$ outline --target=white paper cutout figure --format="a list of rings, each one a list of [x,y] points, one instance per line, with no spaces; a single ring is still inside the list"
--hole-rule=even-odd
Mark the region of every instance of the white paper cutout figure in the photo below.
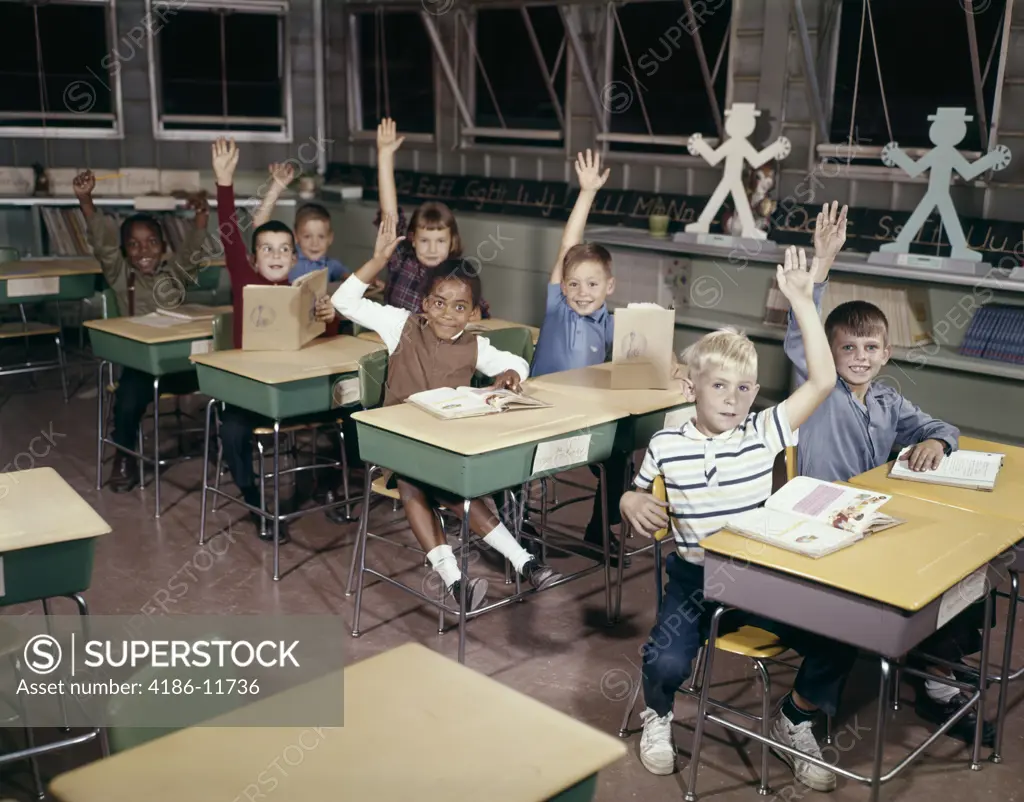
[[[988,170],[1003,170],[1011,162],[1011,153],[1005,145],[1000,145],[973,163],[968,162],[956,147],[967,134],[966,123],[974,119],[962,108],[945,107],[927,118],[932,124],[929,130],[930,141],[936,146],[916,162],[892,141],[882,148],[881,159],[886,166],[900,168],[913,178],[930,169],[928,190],[894,242],[882,245],[878,251],[892,253],[908,253],[911,244],[933,210],[938,207],[942,223],[952,247],[951,258],[966,261],[981,262],[982,253],[968,249],[964,233],[950,195],[950,184],[954,170],[967,182]]]
[[[709,227],[726,199],[731,194],[741,225],[741,236],[745,238],[765,240],[768,233],[757,228],[747,196],[742,178],[744,163],[749,163],[755,170],[773,159],[785,159],[791,151],[790,141],[785,137],[780,137],[771,145],[758,153],[747,139],[754,131],[760,112],[752,103],[735,103],[726,111],[725,131],[730,137],[716,149],[712,149],[698,132],[689,137],[688,150],[691,155],[700,155],[713,167],[725,158],[724,176],[697,221],[686,226],[684,231],[694,233],[709,233]]]

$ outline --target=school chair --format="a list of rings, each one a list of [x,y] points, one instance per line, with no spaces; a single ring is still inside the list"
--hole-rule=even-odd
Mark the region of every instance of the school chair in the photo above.
[[[0,322],[0,346],[5,345],[10,341],[22,340],[25,361],[9,365],[0,365],[0,376],[28,373],[31,382],[35,387],[34,373],[54,369],[59,371],[64,402],[68,404],[67,373],[59,305],[58,301],[58,315],[57,326],[28,320],[24,303],[17,304],[20,320]],[[32,338],[53,336],[56,349],[56,361],[32,361],[31,354]],[[20,257],[19,250],[8,247],[0,247],[0,263],[18,261]]]
[[[716,650],[749,659],[760,681],[761,693],[761,713],[757,714],[739,709],[725,702],[708,697],[706,705],[761,724],[762,737],[770,738],[772,685],[768,665],[779,665],[792,669],[797,667],[778,658],[789,650],[775,634],[756,627],[745,625],[728,634],[720,634],[716,641]],[[710,683],[711,678],[706,676],[707,652],[703,646],[698,652],[688,686],[680,689],[679,693],[700,701],[703,683]],[[653,551],[655,567],[656,615],[660,614],[663,600],[662,565],[662,544],[666,542],[675,543],[667,528],[654,533],[655,547]],[[624,713],[619,732],[620,737],[625,738],[630,734],[629,723],[643,684],[642,667]],[[758,791],[759,795],[767,795],[771,792],[768,783],[768,759],[770,747],[762,741],[760,775]],[[668,499],[663,478],[658,475],[652,488],[653,497],[663,501]],[[691,755],[691,778],[688,795],[694,793],[696,770],[700,758],[699,751]],[[832,718],[828,717],[827,741],[831,744]]]
[[[267,440],[273,441],[275,427],[262,425],[254,428],[254,459],[259,459],[256,475],[259,479],[260,501],[263,510],[267,510],[266,481],[274,479],[274,470],[267,470],[266,462],[268,458],[274,460],[279,477],[306,471],[328,468],[341,469],[347,519],[351,520],[351,495],[349,485],[349,473],[342,414],[339,410],[338,418],[328,421],[299,419],[281,422],[278,430],[285,439],[283,453],[291,456],[291,467],[281,469]],[[216,457],[211,511],[216,512],[221,494],[220,483],[224,472],[223,447],[220,437],[220,412],[223,408],[223,403],[213,403],[213,424],[211,430],[214,434],[216,445]],[[216,351],[233,349],[233,312],[226,312],[213,317],[212,348]],[[336,427],[339,439],[340,459],[322,458],[318,452],[317,439],[321,429]],[[307,465],[299,465],[298,434],[311,433],[311,462]],[[205,541],[205,518],[200,525],[200,545]],[[261,533],[265,535],[268,521],[261,515],[260,523]],[[204,470],[203,494],[205,510],[205,496],[209,488]],[[329,501],[324,507],[333,506],[333,501]],[[291,512],[286,518],[297,515]]]

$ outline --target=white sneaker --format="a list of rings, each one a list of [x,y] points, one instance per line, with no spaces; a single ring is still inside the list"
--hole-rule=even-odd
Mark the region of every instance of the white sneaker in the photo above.
[[[772,727],[771,736],[774,740],[822,760],[821,749],[814,736],[812,729],[812,722],[806,721],[795,725],[780,711],[777,715]],[[832,772],[779,750],[773,749],[773,753],[791,767],[797,781],[814,790],[825,792],[833,791],[836,786],[836,775]]]
[[[640,759],[645,768],[652,773],[658,775],[668,775],[674,773],[676,753],[671,730],[673,715],[671,711],[666,716],[658,716],[654,710],[647,708],[639,715],[644,725],[640,746]]]

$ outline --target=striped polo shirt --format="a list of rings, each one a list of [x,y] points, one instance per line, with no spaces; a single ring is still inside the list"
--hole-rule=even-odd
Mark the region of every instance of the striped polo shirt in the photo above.
[[[784,403],[756,413],[751,412],[742,424],[715,437],[709,437],[701,433],[691,419],[678,428],[661,430],[652,437],[639,472],[634,482],[637,488],[648,490],[658,474],[664,476],[672,528],[680,556],[692,563],[703,564],[704,555],[699,543],[702,539],[722,529],[731,516],[763,505],[772,492],[773,468],[777,455],[787,447],[796,444],[797,437],[790,427]]]

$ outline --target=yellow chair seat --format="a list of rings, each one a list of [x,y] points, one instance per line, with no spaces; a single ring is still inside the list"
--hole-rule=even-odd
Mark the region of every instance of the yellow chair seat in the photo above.
[[[754,659],[771,659],[786,651],[787,647],[781,643],[776,635],[756,627],[750,626],[742,626],[736,631],[719,637],[716,641],[716,648],[729,653]]]
[[[388,472],[374,480],[371,484],[371,491],[379,495],[395,500],[399,500],[400,496],[397,488],[393,489],[386,487],[391,474]]]
[[[199,395],[199,390],[184,394],[168,393],[160,393],[160,400],[182,397],[186,395]],[[118,383],[115,383],[107,385],[106,389],[108,393],[115,393],[118,387]]]
[[[300,422],[279,426],[279,433],[288,433],[315,429],[327,425],[329,421],[304,423]],[[271,426],[261,426],[254,429],[254,434],[261,436],[272,436],[275,429]],[[343,418],[339,418],[334,422],[337,424],[343,424]]]
[[[0,339],[18,338],[28,336],[52,335],[61,333],[59,327],[31,321],[26,323],[20,322],[12,322],[0,324]]]

